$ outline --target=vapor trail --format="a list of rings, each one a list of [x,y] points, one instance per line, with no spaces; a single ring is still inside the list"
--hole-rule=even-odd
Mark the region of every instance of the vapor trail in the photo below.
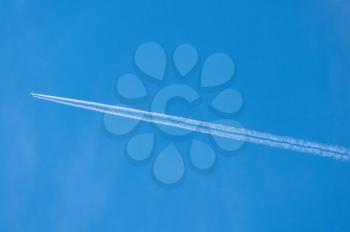
[[[207,122],[181,117],[153,112],[139,110],[132,108],[105,104],[54,96],[32,93],[31,94],[32,96],[37,98],[62,104],[113,115],[144,121],[170,126],[192,131],[203,133],[225,138],[252,143],[264,145],[272,147],[279,148],[326,157],[342,160],[350,160],[350,149],[340,146],[317,143],[285,136],[279,136],[268,133],[230,126]]]

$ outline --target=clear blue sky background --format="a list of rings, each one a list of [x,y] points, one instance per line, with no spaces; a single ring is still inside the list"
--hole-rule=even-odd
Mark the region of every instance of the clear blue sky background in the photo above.
[[[135,70],[132,58],[135,47],[146,41],[156,41],[171,53],[181,43],[192,43],[203,57],[220,50],[233,57],[238,68],[233,85],[243,93],[245,100],[244,110],[236,116],[245,127],[350,147],[350,4],[348,0],[222,1],[190,1],[186,0],[166,1],[47,1],[5,0],[0,3],[0,231],[183,231],[238,231],[242,232],[277,231],[350,231],[350,163],[342,162],[281,150],[248,144],[235,156],[220,156],[213,170],[207,173],[199,173],[190,168],[181,184],[169,188],[157,184],[151,174],[151,159],[141,166],[132,162],[124,155],[124,145],[127,138],[116,138],[108,134],[102,126],[102,114],[66,107],[33,99],[28,95],[32,91],[109,103],[119,103],[115,93],[115,80],[121,74]]]

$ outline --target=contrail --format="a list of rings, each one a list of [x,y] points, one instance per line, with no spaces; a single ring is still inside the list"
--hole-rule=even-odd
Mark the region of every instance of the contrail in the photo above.
[[[170,126],[192,131],[240,141],[264,145],[272,147],[285,149],[298,152],[307,153],[323,157],[327,157],[339,160],[350,160],[350,149],[340,146],[317,143],[291,137],[275,135],[268,133],[236,127],[202,121],[176,116],[153,112],[145,111],[127,107],[103,104],[94,102],[61,97],[40,94],[34,93],[30,93],[33,97],[66,105],[123,117],[159,124]]]

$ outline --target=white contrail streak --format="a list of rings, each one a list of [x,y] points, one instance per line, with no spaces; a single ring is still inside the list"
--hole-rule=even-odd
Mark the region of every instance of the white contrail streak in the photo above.
[[[350,160],[350,149],[340,146],[323,144],[315,142],[312,142],[285,136],[280,136],[258,131],[212,123],[175,116],[153,112],[139,110],[127,107],[103,104],[94,102],[73,99],[53,96],[33,93],[31,93],[32,96],[41,99],[71,106],[118,116],[170,126],[192,131],[203,133],[225,138],[241,141],[264,145],[272,147],[285,149],[299,152],[306,153],[342,160]]]

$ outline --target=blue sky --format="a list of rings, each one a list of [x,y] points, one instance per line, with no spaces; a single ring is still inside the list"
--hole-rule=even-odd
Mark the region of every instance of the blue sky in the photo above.
[[[115,92],[116,79],[124,73],[138,72],[133,60],[135,49],[144,42],[155,41],[163,47],[169,57],[177,46],[188,42],[198,49],[201,63],[213,52],[223,52],[232,57],[236,66],[234,81],[230,84],[244,95],[244,108],[233,117],[248,128],[350,147],[349,133],[350,99],[350,4],[347,0],[227,1],[146,1],[132,2],[118,1],[102,3],[94,1],[5,1],[0,1],[0,95],[1,99],[0,118],[0,231],[271,231],[349,231],[350,197],[350,164],[294,152],[247,144],[232,157],[219,153],[214,168],[207,172],[198,172],[186,162],[186,173],[181,183],[170,187],[159,184],[152,176],[151,168],[154,156],[141,165],[130,160],[125,154],[125,145],[130,137],[115,137],[105,130],[101,114],[40,101],[29,96],[31,91],[114,104],[124,104]],[[161,149],[169,138],[160,138],[157,146]],[[176,111],[187,113],[190,107],[181,105]],[[199,119],[205,112],[198,111],[192,116]],[[186,150],[185,142],[177,141],[181,150]],[[150,90],[165,86],[150,84]],[[169,78],[176,78],[172,71],[168,71]],[[143,103],[135,106],[146,109]],[[187,84],[195,87],[195,80]],[[193,80],[199,76],[194,72]]]

